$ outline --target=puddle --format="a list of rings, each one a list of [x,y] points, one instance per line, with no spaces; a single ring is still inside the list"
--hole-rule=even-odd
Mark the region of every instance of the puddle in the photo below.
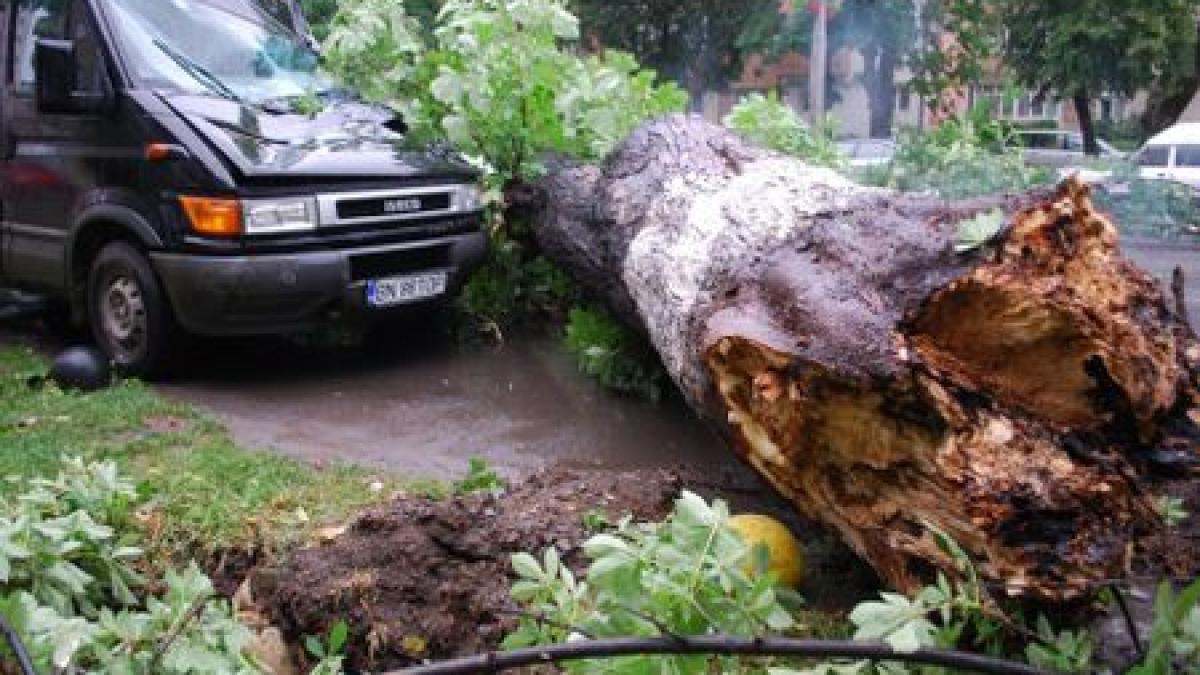
[[[470,457],[481,456],[507,473],[521,475],[551,463],[612,468],[645,468],[689,464],[741,473],[741,466],[717,438],[679,401],[651,402],[613,395],[578,373],[569,355],[553,339],[515,339],[501,348],[465,348],[443,341],[427,323],[415,322],[394,332],[396,336],[359,348],[303,348],[271,338],[204,344],[194,351],[192,368],[159,389],[171,396],[197,404],[217,416],[241,443],[311,460],[343,460],[373,465],[403,474],[447,478],[463,475]]]

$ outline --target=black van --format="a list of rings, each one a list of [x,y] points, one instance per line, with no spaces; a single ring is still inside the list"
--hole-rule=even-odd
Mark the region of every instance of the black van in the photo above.
[[[396,308],[452,295],[487,253],[477,172],[448,150],[408,147],[401,120],[386,109],[361,103],[326,80],[306,39],[272,17],[256,0],[0,0],[3,76],[0,121],[0,284],[59,297],[78,322],[87,321],[100,347],[128,374],[153,375],[164,363],[180,332],[205,335],[264,334],[300,330],[333,316],[352,314],[371,319]]]

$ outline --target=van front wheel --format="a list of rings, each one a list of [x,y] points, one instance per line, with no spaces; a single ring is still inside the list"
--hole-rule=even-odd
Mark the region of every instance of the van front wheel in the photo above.
[[[152,377],[163,372],[176,329],[167,298],[145,255],[127,242],[113,242],[102,248],[91,266],[88,285],[88,312],[93,335],[99,346],[122,374],[141,377]]]

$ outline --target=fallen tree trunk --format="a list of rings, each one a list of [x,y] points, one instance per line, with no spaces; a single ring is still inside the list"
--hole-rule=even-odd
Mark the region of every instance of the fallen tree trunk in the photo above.
[[[778,157],[696,117],[674,116],[643,126],[600,165],[560,167],[544,179],[535,230],[541,249],[647,335],[690,404],[721,431],[731,445],[807,516],[828,523],[894,587],[911,591],[932,568],[953,568],[926,525],[946,531],[976,559],[984,575],[1012,595],[1052,600],[1072,599],[1126,570],[1135,541],[1161,526],[1152,498],[1142,487],[1143,457],[1167,445],[1195,454],[1199,347],[1154,280],[1119,256],[1115,226],[1091,206],[1086,187],[1072,182],[1052,191],[955,203],[859,186],[830,171]],[[959,222],[998,208],[1010,224],[985,246],[960,254],[955,247]]]

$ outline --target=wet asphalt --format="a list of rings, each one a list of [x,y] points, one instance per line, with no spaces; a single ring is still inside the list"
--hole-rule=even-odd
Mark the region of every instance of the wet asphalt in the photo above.
[[[650,468],[701,463],[718,471],[742,472],[740,465],[714,434],[679,401],[671,398],[658,403],[612,394],[578,373],[571,358],[552,337],[513,339],[501,346],[459,346],[429,317],[391,325],[387,333],[357,347],[304,347],[279,339],[223,341],[194,347],[195,364],[158,388],[169,396],[193,403],[217,416],[241,443],[313,461],[345,460],[370,465],[405,475],[447,478],[463,475],[471,457],[479,456],[509,474],[521,475],[550,464],[612,468]]]

